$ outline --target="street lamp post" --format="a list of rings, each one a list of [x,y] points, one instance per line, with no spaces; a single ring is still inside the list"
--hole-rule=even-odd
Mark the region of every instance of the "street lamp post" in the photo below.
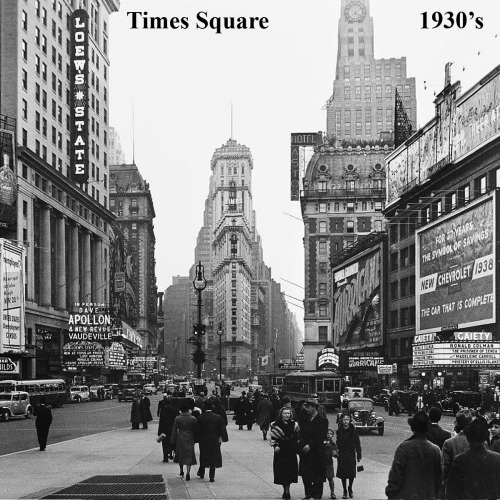
[[[222,380],[222,338],[223,332],[222,327],[222,323],[219,323],[219,327],[217,333],[219,337],[219,380]]]
[[[202,338],[205,333],[205,325],[202,324],[201,316],[202,300],[202,292],[206,287],[207,283],[204,274],[204,268],[200,260],[196,270],[196,276],[193,282],[193,286],[198,294],[197,306],[198,314],[197,322],[194,326],[195,340],[196,350],[193,354],[192,358],[197,367],[197,378],[200,379],[201,377],[202,366],[205,360],[205,354],[202,350]]]

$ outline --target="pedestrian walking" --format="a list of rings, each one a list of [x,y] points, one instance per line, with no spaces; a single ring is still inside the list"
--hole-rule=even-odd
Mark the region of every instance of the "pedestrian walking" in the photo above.
[[[308,398],[303,405],[307,415],[302,422],[300,429],[299,453],[300,457],[299,470],[299,474],[302,478],[306,499],[314,498],[318,499],[322,498],[323,490],[323,484],[326,479],[326,475],[325,458],[323,445],[326,438],[328,427],[328,420],[318,414],[318,404],[316,398]]]
[[[239,426],[239,430],[243,430],[243,425],[250,425],[251,430],[251,424],[249,424],[249,416],[252,416],[252,409],[251,404],[246,395],[246,391],[242,391],[241,395],[235,404],[234,411],[234,417],[235,423]]]
[[[336,499],[336,496],[334,492],[334,465],[333,458],[337,458],[338,456],[337,446],[334,440],[334,435],[335,433],[333,429],[329,428],[327,432],[327,437],[324,443],[325,459],[326,470],[325,471],[327,480],[329,484],[330,490],[330,499]]]
[[[212,397],[213,408],[213,410],[212,408],[213,413],[217,414],[222,418],[223,424],[226,429],[226,435],[227,433],[227,427],[228,423],[226,411],[224,407],[222,405],[221,400],[217,397],[213,398]]]
[[[451,465],[448,477],[445,486],[447,500],[470,499],[487,499],[500,498],[500,454],[487,449],[486,442],[488,435],[488,425],[483,418],[475,418],[463,431],[469,444],[469,450],[456,457]]]
[[[50,427],[53,419],[51,409],[50,407],[46,405],[46,398],[42,397],[39,404],[34,408],[34,414],[37,418],[35,424],[40,451],[45,451]]]
[[[396,391],[394,390],[393,390],[389,398],[388,404],[389,416],[392,416],[394,413],[397,417],[398,416],[400,412],[399,399]]]
[[[139,425],[142,421],[142,417],[140,408],[139,403],[139,398],[138,396],[134,396],[131,408],[131,414],[130,421],[132,424],[132,430],[139,429]]]
[[[142,391],[139,403],[139,407],[141,415],[141,421],[143,429],[148,429],[148,422],[152,421],[153,419],[150,409],[151,404],[149,398]]]
[[[488,425],[490,432],[490,437],[489,450],[500,453],[500,419],[496,416]]]
[[[413,435],[398,446],[396,450],[392,465],[389,473],[388,482],[385,492],[389,499],[395,498],[405,500],[433,500],[439,497],[442,481],[442,455],[438,446],[428,440],[426,433],[430,425],[429,417],[425,411],[419,411],[407,420]]]
[[[174,461],[178,462],[180,469],[180,476],[184,478],[184,464],[186,467],[186,481],[190,481],[190,474],[191,466],[197,464],[194,445],[195,443],[195,434],[198,428],[198,420],[192,415],[188,405],[188,400],[181,402],[181,414],[175,418],[170,440],[175,450],[175,456]]]
[[[441,420],[442,412],[440,408],[436,407],[432,407],[429,411],[429,417],[430,425],[428,430],[426,434],[429,441],[435,444],[442,450],[444,442],[448,439],[452,437],[451,433],[443,428],[439,425],[439,421]]]
[[[352,422],[350,413],[343,413],[340,417],[336,440],[338,452],[337,477],[341,479],[343,487],[343,498],[353,498],[353,483],[356,476],[357,468],[356,460],[360,463],[362,456],[361,444],[359,436]]]
[[[457,413],[456,416],[455,426],[454,428],[457,435],[445,441],[442,449],[444,465],[444,480],[446,481],[452,462],[459,454],[464,453],[470,448],[466,437],[464,431],[467,425],[471,423],[473,419],[472,414],[468,409]]]
[[[271,445],[274,449],[273,466],[274,484],[278,484],[283,486],[283,499],[290,499],[290,484],[298,482],[298,471],[297,452],[299,440],[299,427],[292,417],[292,412],[290,408],[283,408],[279,412],[275,421],[270,424],[270,431]]]
[[[227,433],[221,417],[213,412],[214,406],[213,401],[208,401],[205,405],[205,412],[198,418],[199,428],[199,433],[200,465],[197,474],[201,479],[204,479],[205,473],[205,469],[209,468],[209,478],[210,482],[214,482],[215,478],[215,470],[222,467],[221,443],[228,441]]]
[[[158,405],[157,416],[159,417],[158,436],[164,435],[162,442],[163,458],[163,462],[168,462],[169,460],[173,460],[173,447],[170,441],[170,437],[172,433],[175,418],[179,415],[179,410],[173,407],[171,398],[167,393],[163,393],[163,398]]]
[[[257,404],[256,411],[256,422],[259,426],[263,436],[263,440],[267,440],[267,435],[273,414],[273,406],[267,394],[263,393],[260,399]]]

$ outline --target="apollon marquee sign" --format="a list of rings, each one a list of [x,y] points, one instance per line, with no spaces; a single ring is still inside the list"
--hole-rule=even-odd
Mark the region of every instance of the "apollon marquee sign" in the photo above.
[[[72,43],[71,60],[72,75],[71,79],[72,91],[71,114],[71,177],[73,181],[80,183],[87,183],[89,175],[88,146],[88,43],[88,28],[89,20],[88,13],[82,9],[76,9],[71,16],[71,39]]]

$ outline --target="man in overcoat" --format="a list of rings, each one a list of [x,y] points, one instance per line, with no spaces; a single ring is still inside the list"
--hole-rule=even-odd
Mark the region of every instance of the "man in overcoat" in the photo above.
[[[472,422],[473,418],[472,413],[468,410],[457,412],[456,417],[455,426],[454,428],[457,435],[448,439],[444,442],[442,450],[444,463],[444,480],[446,481],[452,463],[457,456],[468,451],[469,447],[468,441],[464,433],[464,429]]]
[[[164,433],[165,437],[161,442],[163,451],[163,462],[168,462],[170,458],[173,461],[173,448],[170,441],[170,437],[172,433],[174,421],[177,415],[179,415],[179,410],[172,406],[171,398],[167,393],[163,393],[163,398],[158,405],[157,416],[159,417],[158,436]]]
[[[39,404],[35,407],[34,414],[37,418],[35,424],[40,450],[45,452],[46,448],[49,429],[53,419],[51,409],[46,404],[46,399],[42,397]]]
[[[257,403],[256,412],[256,423],[259,425],[263,435],[263,440],[267,440],[267,435],[273,415],[273,406],[266,393],[262,393],[261,397]]]
[[[139,403],[139,407],[141,415],[141,420],[143,429],[148,429],[148,422],[153,421],[152,415],[150,409],[151,404],[149,399],[144,392],[141,392],[141,397]]]
[[[396,450],[392,465],[389,473],[388,482],[385,492],[389,499],[418,500],[424,499],[431,500],[438,498],[442,482],[443,464],[441,451],[438,446],[430,442],[427,438],[426,433],[430,424],[428,416],[425,411],[418,411],[414,416],[409,418],[408,422],[413,433],[413,436],[401,443]]]
[[[299,470],[299,474],[302,478],[305,494],[305,499],[309,499],[313,498],[318,499],[322,498],[323,490],[323,484],[326,479],[326,471],[325,454],[323,448],[323,444],[326,438],[328,429],[328,420],[318,414],[318,401],[314,398],[308,398],[303,405],[306,412],[306,416],[300,426],[300,432],[299,453],[300,457]]]
[[[448,439],[452,437],[450,432],[442,428],[439,424],[439,422],[441,419],[442,412],[440,408],[436,407],[432,407],[429,411],[430,426],[427,432],[427,437],[430,441],[438,446],[442,450],[444,442]]]
[[[205,411],[198,420],[200,459],[200,466],[197,473],[198,476],[203,479],[205,474],[205,469],[209,467],[209,476],[210,482],[214,482],[215,478],[215,469],[222,467],[221,442],[228,440],[227,436],[227,432],[220,415],[213,413],[213,401],[208,401],[205,405]]]

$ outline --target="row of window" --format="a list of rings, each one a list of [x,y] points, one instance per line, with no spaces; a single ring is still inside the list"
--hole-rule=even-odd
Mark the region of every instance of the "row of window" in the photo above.
[[[390,329],[409,327],[415,325],[415,306],[411,306],[409,307],[405,307],[398,310],[390,311]]]
[[[390,283],[390,300],[396,300],[402,298],[410,297],[415,295],[415,275],[411,275],[403,278],[401,280],[397,280]]]
[[[361,73],[361,63],[357,61],[354,65],[354,70],[352,73],[350,65],[344,65],[344,78],[350,77],[353,73],[358,77]],[[364,64],[363,70],[365,78],[370,76],[372,65],[368,64]],[[383,69],[385,75],[389,75],[391,72],[392,65],[389,63],[384,63]],[[402,68],[401,63],[397,63],[393,66],[397,77],[401,75]],[[382,75],[382,64],[376,63],[374,67],[375,69],[375,75],[378,76]]]
[[[401,248],[399,252],[397,251],[390,253],[390,271],[395,272],[401,269],[411,266],[415,264],[415,244],[413,244],[403,248]]]
[[[343,203],[343,208],[348,213],[372,211],[374,210],[378,211],[382,209],[383,202],[370,202],[364,201],[362,202],[349,202]],[[333,212],[340,212],[340,202],[336,202],[332,203],[316,203],[316,212],[321,213],[330,213],[333,205]]]

